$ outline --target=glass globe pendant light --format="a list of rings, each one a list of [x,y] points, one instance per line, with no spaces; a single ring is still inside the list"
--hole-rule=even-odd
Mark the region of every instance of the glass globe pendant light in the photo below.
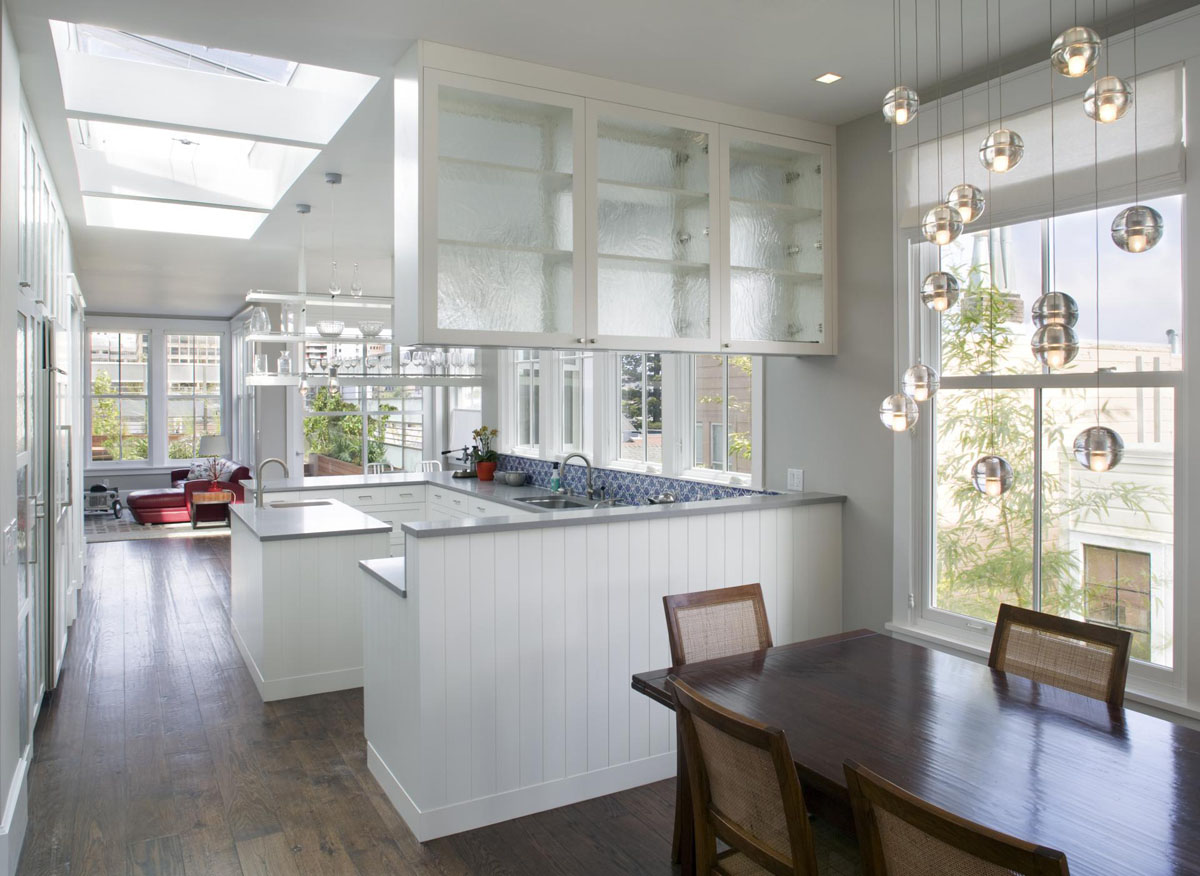
[[[982,190],[977,186],[967,183],[962,183],[955,186],[950,190],[947,200],[947,206],[958,211],[963,224],[968,224],[980,218],[984,213],[986,202]]]
[[[1033,354],[1038,361],[1049,368],[1056,369],[1062,368],[1074,360],[1078,353],[1079,347],[1077,334],[1071,326],[1064,323],[1050,323],[1042,326],[1035,331],[1031,341],[1031,347]]]
[[[1151,207],[1143,205],[1135,205],[1126,208],[1119,213],[1112,223],[1111,232],[1113,242],[1121,249],[1131,253],[1142,253],[1152,248],[1161,240],[1163,233],[1163,218],[1159,212]]]
[[[902,393],[917,402],[927,401],[938,391],[940,384],[939,374],[932,368],[922,363],[917,363],[908,368],[904,373],[901,384]]]
[[[923,304],[932,310],[938,312],[944,312],[950,308],[957,302],[960,292],[960,283],[953,275],[943,271],[934,271],[926,276],[922,284],[920,297]]]
[[[1101,473],[1109,471],[1123,460],[1124,442],[1120,435],[1110,428],[1098,425],[1086,428],[1077,435],[1073,443],[1073,454],[1082,467],[1093,472]]]
[[[353,266],[353,274],[351,284],[349,288],[350,295],[354,298],[361,298],[364,292],[364,288],[359,277],[359,265],[356,261]]]
[[[904,85],[898,85],[885,95],[882,108],[883,116],[887,122],[900,126],[906,125],[916,117],[919,111],[920,99],[916,90]]]
[[[1031,311],[1031,318],[1034,325],[1038,327],[1057,324],[1072,327],[1076,325],[1079,315],[1079,308],[1074,298],[1065,292],[1051,291],[1040,296],[1035,302]]]
[[[896,433],[908,431],[916,424],[919,414],[916,402],[911,398],[903,393],[896,393],[885,398],[879,408],[880,419],[884,426]]]
[[[1133,102],[1133,93],[1131,88],[1123,79],[1110,75],[1098,79],[1086,90],[1084,98],[1084,109],[1088,117],[1100,123],[1109,123],[1117,121],[1124,116]]]
[[[1006,173],[1016,167],[1024,156],[1024,142],[1018,133],[1006,128],[1001,128],[988,135],[979,147],[979,157],[982,165],[992,173]]]
[[[930,209],[925,215],[922,225],[922,233],[928,241],[938,246],[943,246],[952,242],[959,237],[963,229],[963,221],[958,210],[950,207],[946,204],[941,204]]]
[[[998,497],[1004,494],[1012,485],[1014,474],[1011,464],[1004,458],[993,454],[980,457],[971,467],[971,482],[980,493],[990,497]]]
[[[1091,71],[1099,60],[1101,49],[1101,41],[1099,35],[1090,28],[1082,26],[1073,26],[1062,32],[1054,41],[1051,48],[1051,64],[1057,72],[1070,78],[1078,78]]]

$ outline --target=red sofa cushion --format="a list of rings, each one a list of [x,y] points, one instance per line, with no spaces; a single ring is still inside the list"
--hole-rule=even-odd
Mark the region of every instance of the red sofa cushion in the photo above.
[[[133,491],[127,495],[126,504],[130,509],[152,509],[186,507],[186,500],[184,488],[163,489],[148,489]]]

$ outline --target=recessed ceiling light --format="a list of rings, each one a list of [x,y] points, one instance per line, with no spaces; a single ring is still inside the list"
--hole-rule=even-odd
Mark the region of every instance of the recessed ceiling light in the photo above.
[[[831,84],[840,80],[844,77],[835,73],[826,73],[816,77],[815,81],[825,84]]]

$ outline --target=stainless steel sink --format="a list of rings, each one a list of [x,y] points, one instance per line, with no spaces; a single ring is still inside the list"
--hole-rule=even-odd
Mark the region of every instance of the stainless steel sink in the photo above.
[[[269,502],[268,506],[272,508],[282,509],[327,506],[332,502],[325,500],[303,500],[301,501],[291,501]]]
[[[537,507],[556,510],[594,508],[597,502],[585,498],[563,495],[551,495],[520,498],[518,501]]]

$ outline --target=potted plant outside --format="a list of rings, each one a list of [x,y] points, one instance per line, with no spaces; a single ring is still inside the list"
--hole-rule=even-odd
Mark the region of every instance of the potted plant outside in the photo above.
[[[493,443],[498,434],[498,430],[483,425],[471,433],[475,443],[472,451],[472,456],[475,462],[476,473],[480,481],[493,481],[499,457],[498,453],[493,447]]]

